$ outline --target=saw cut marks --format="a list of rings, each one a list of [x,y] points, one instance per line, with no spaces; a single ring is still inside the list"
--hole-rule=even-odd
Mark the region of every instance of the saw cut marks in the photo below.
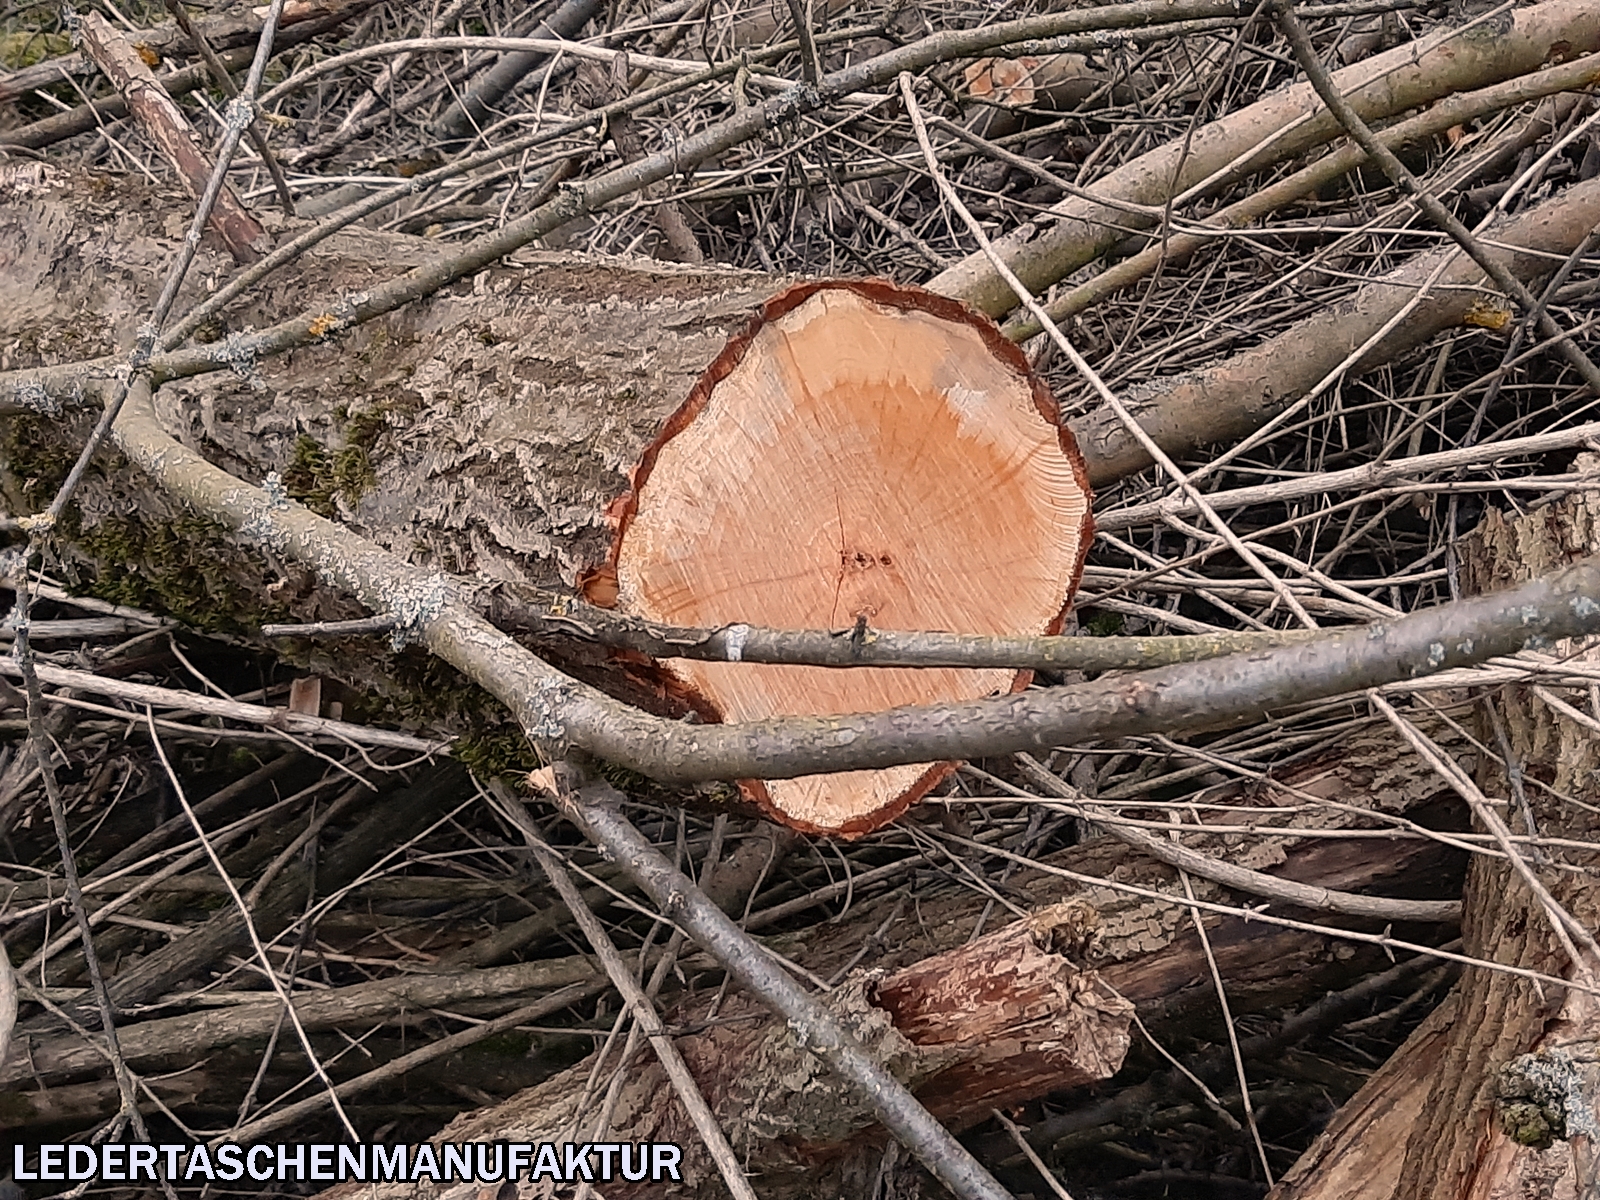
[[[1091,532],[1089,488],[1071,435],[1059,427],[1054,402],[1019,352],[987,321],[959,304],[916,289],[870,280],[803,284],[775,298],[714,363],[635,469],[633,490],[615,509],[618,528],[612,556],[620,610],[658,622],[713,627],[738,622],[788,629],[849,629],[864,619],[872,628],[993,634],[1056,632],[1080,573]],[[782,715],[835,715],[982,697],[1024,688],[1030,676],[1007,670],[824,668],[672,660],[659,665],[707,719],[742,723]],[[892,820],[954,768],[951,762],[770,781],[740,781],[745,794],[776,820],[808,832],[856,836]]]

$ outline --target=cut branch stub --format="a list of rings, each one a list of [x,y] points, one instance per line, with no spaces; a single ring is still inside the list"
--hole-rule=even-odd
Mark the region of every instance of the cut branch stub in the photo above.
[[[771,300],[715,361],[636,466],[632,488],[610,510],[617,529],[609,567],[600,576],[622,610],[655,621],[707,627],[741,622],[779,628],[890,629],[995,634],[1058,633],[1091,538],[1090,491],[1080,456],[1046,387],[991,322],[954,301],[883,281],[827,281],[800,285]],[[1006,670],[826,668],[671,660],[659,664],[667,688],[708,720],[737,722],[785,715],[862,713],[1021,690],[1031,676]],[[766,782],[740,781],[747,797],[776,820],[805,832],[858,836],[891,821],[953,769],[948,762]]]

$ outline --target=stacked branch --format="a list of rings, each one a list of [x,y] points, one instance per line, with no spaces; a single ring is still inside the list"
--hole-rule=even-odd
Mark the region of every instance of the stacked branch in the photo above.
[[[1062,68],[1124,29],[1114,75],[1138,80],[1141,116],[1271,85],[1277,56],[1242,90],[1232,64],[1252,31],[1229,5],[1196,0],[1073,10],[975,27],[818,30],[792,5],[794,41],[711,66],[642,56],[668,83],[651,88],[614,50],[655,23],[699,18],[673,4],[575,53],[613,59],[607,97],[565,91],[557,45],[523,46],[497,64],[470,56],[392,99],[383,121],[434,106],[427,127],[460,125],[443,98],[472,76],[477,102],[539,83],[534,130],[391,165],[419,198],[379,195],[292,239],[217,294],[226,265],[203,255],[182,299],[195,306],[126,384],[125,345],[142,325],[165,244],[152,206],[37,166],[3,169],[0,398],[7,414],[5,503],[20,516],[52,506],[62,524],[8,523],[33,544],[58,534],[75,576],[162,611],[253,635],[267,618],[349,617],[370,609],[397,645],[413,639],[499,699],[545,754],[575,745],[673,781],[740,776],[757,803],[803,828],[858,834],[902,811],[953,756],[1068,745],[1120,764],[1192,753],[1194,762],[1156,778],[1186,789],[1208,769],[1258,772],[1259,743],[1177,736],[1272,715],[1266,761],[1321,733],[1312,699],[1369,686],[1371,713],[1458,793],[1482,824],[1471,847],[1495,848],[1532,899],[1493,925],[1505,881],[1480,860],[1466,898],[1468,951],[1509,960],[1466,976],[1462,997],[1500,1015],[1488,1033],[1441,1013],[1424,1031],[1447,1065],[1403,1104],[1412,1156],[1396,1185],[1420,1196],[1436,1178],[1498,1188],[1518,1153],[1479,1137],[1490,1082],[1482,1053],[1582,1034],[1588,1009],[1538,1014],[1527,996],[1588,974],[1594,906],[1578,860],[1542,857],[1549,830],[1586,836],[1584,822],[1524,796],[1531,778],[1562,799],[1582,782],[1543,769],[1550,711],[1586,730],[1592,718],[1551,689],[1587,677],[1544,656],[1507,660],[1448,682],[1528,683],[1542,709],[1485,710],[1522,830],[1512,833],[1424,721],[1415,678],[1594,629],[1596,585],[1590,537],[1567,538],[1541,579],[1506,597],[1432,609],[1462,581],[1455,552],[1475,494],[1535,489],[1540,505],[1593,484],[1594,468],[1564,459],[1589,433],[1563,428],[1489,447],[1582,394],[1539,335],[1591,383],[1584,312],[1600,194],[1569,133],[1532,166],[1516,160],[1558,126],[1557,108],[1495,126],[1504,107],[1589,85],[1600,29],[1591,6],[1560,0],[1438,28],[1329,79],[1297,18],[1276,14],[1311,82],[1186,129],[1156,149],[1092,114],[1016,113],[991,64],[969,74],[966,95],[1006,109],[990,124],[958,111],[925,163],[980,191],[1024,280],[1049,285],[1141,230],[1160,243],[1053,303],[1078,314],[1090,292],[1109,302],[1077,328],[1099,360],[1151,377],[1130,406],[1167,454],[1248,439],[1196,473],[1253,499],[1220,538],[1147,488],[1093,575],[1099,613],[1204,635],[1241,623],[1270,638],[1282,614],[1381,621],[1375,629],[1120,681],[947,703],[1020,684],[1014,662],[891,674],[738,663],[745,625],[831,624],[867,641],[891,610],[908,624],[1012,636],[1051,632],[1087,549],[1084,481],[1050,404],[1017,353],[952,305],[891,285],[800,288],[724,348],[790,269],[834,274],[840,212],[854,263],[944,264],[965,254],[907,171],[903,126],[871,93],[899,75],[999,51]],[[1283,240],[1327,234],[1292,218],[1242,239],[1227,235],[1361,166],[1364,154],[1461,247],[1387,261],[1419,233],[1401,201],[1283,271]],[[965,507],[935,571],[880,586],[923,547],[914,521],[885,521],[886,497],[971,495],[961,473],[992,448],[1004,486]],[[232,911],[117,975],[99,999],[108,1037],[114,1003],[147,1000],[238,942],[248,922]],[[690,638],[731,662],[607,654],[602,619],[568,600],[575,572],[606,552],[633,634]],[[372,654],[367,628],[306,630],[294,654],[403,698],[440,692],[414,657]],[[1196,878],[1303,903],[1308,893],[1124,830],[1120,836],[1183,870],[1183,893],[1148,893],[1167,925],[1221,911]],[[763,266],[759,276],[527,252],[534,239],[583,237],[596,250],[637,245],[654,222],[631,198],[662,202],[681,255]],[[1142,469],[1151,445],[1118,404],[1069,404],[1096,483]],[[1047,789],[1073,821],[1111,822],[1103,792],[1156,796],[1144,767],[1113,784],[1087,755]],[[127,461],[101,459],[78,492],[56,488],[96,403],[130,392],[114,436]],[[286,81],[271,95],[322,132],[298,161],[321,161],[376,127],[355,115],[333,130],[297,91],[358,62],[350,58]],[[540,660],[481,619],[486,579],[549,607]],[[1342,149],[1204,223],[1197,203],[1345,132],[1364,150]],[[1543,185],[1543,202],[1472,233],[1435,200],[1487,178],[1505,208]],[[26,632],[20,633],[32,748],[72,863]],[[971,257],[931,281],[998,314],[1012,302],[985,258]],[[462,246],[331,232],[379,213],[413,227],[435,214]],[[1297,938],[1331,936],[1266,913],[1249,932],[1277,980]],[[109,98],[16,130],[18,144],[46,146],[116,109]],[[938,458],[938,479],[910,470],[897,438],[953,427],[961,453]],[[882,706],[914,675],[946,705],[873,717],[779,715]],[[1067,1074],[951,1086],[967,1105],[1046,1092]],[[573,998],[558,992],[444,1040],[450,1048],[546,1015]],[[1379,388],[1391,363],[1415,381],[1366,407],[1327,389],[1359,373]],[[715,1062],[699,1084],[750,1148],[743,1105]],[[938,966],[895,976],[897,1020],[938,992]],[[1350,1181],[1348,1136],[1377,1108],[1359,1106],[1330,1133],[1329,1178]],[[1216,936],[1198,950],[1218,992],[1248,964]],[[781,530],[803,586],[761,587],[782,569],[750,549]],[[1526,454],[1558,455],[1517,482],[1458,473]],[[1402,491],[1363,495],[1360,472],[1324,471],[1328,450],[1369,464]],[[1395,885],[1347,862],[1326,903],[1355,913],[1351,889]],[[452,731],[477,719],[454,687],[419,719]],[[945,846],[1035,870],[1051,866],[955,831]],[[1021,230],[1012,172],[1029,177],[1052,220]],[[1552,1107],[1525,1063],[1510,1126]],[[672,715],[686,703],[730,724],[699,728],[642,714],[617,698]],[[1455,91],[1448,106],[1375,134],[1366,128]],[[546,30],[577,31],[598,7],[572,0]],[[719,960],[735,975],[760,952],[736,933]],[[989,592],[974,606],[943,572],[965,565]],[[877,329],[881,320],[941,325],[932,343]],[[1419,179],[1383,146],[1417,143],[1430,165]],[[1173,253],[1218,250],[1190,279],[1167,269]],[[868,1110],[823,1088],[856,1140]],[[1155,1010],[1170,989],[1124,979],[1123,993]],[[937,1174],[949,1138],[905,1140]],[[293,919],[282,887],[258,907],[266,925]],[[768,218],[743,226],[739,203],[766,189]],[[479,194],[455,208],[428,189],[465,182]],[[766,135],[784,139],[784,185],[774,187]],[[619,840],[579,822],[649,887]],[[1568,97],[1558,119],[1588,130],[1587,101]],[[593,130],[611,130],[621,166],[594,155]],[[759,455],[724,450],[810,425]],[[405,1054],[362,1082],[371,1087],[421,1061]],[[1243,535],[1253,547],[1243,579],[1225,565]],[[264,1119],[285,1123],[330,1101],[317,1096]],[[631,484],[614,539],[603,504]],[[542,108],[550,88],[574,113],[550,124]],[[1420,514],[1432,545],[1417,546],[1400,506]],[[730,1036],[740,1066],[772,1048]],[[1194,309],[1199,279],[1216,280],[1223,299]],[[107,1096],[134,1105],[124,1061]],[[1479,143],[1443,121],[1490,121]],[[115,129],[93,151],[132,157]],[[1474,332],[1518,318],[1508,342]],[[1337,934],[1391,949],[1393,933]],[[1386,1186],[1383,1172],[1365,1171],[1356,1195]],[[652,129],[660,103],[694,95]],[[807,156],[815,138],[830,148],[822,171]],[[995,1194],[979,1167],[970,1195]]]

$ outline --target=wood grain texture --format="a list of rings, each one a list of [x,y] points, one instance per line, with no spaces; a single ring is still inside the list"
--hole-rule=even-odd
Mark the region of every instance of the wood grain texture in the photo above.
[[[642,456],[630,490],[613,509],[619,527],[610,560],[620,610],[656,622],[711,627],[737,622],[791,629],[869,627],[989,634],[1058,632],[1091,540],[1090,493],[1081,459],[1045,385],[990,322],[946,298],[882,281],[831,281],[799,285],[776,296],[721,352]],[[1005,670],[812,668],[670,660],[661,665],[671,684],[707,719],[740,722],[785,715],[860,713],[1020,690],[1032,675]],[[748,797],[773,819],[804,831],[859,836],[892,820],[954,768],[949,762],[742,784]]]

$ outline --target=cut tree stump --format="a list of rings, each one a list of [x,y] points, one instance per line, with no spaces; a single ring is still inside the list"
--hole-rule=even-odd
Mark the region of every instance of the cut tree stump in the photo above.
[[[611,509],[618,528],[608,565],[586,579],[587,595],[655,622],[706,627],[742,622],[780,628],[939,630],[978,634],[1058,633],[1091,540],[1090,490],[1083,462],[1046,386],[992,323],[952,300],[884,281],[828,281],[802,284],[774,297],[713,363],[638,463],[631,488]],[[1021,690],[1032,675],[1006,670],[822,668],[671,660],[658,664],[664,687],[709,721],[749,721],[787,715],[861,713]],[[745,796],[775,820],[805,832],[859,836],[890,822],[955,768],[948,762],[764,782],[741,781]]]

